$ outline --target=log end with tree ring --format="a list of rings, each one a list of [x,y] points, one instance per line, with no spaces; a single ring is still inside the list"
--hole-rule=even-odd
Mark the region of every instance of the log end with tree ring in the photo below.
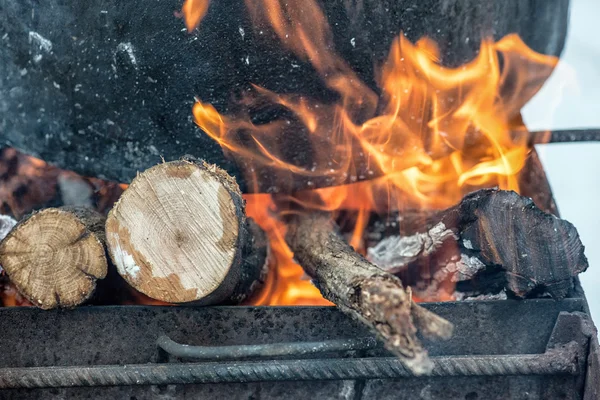
[[[107,272],[107,262],[104,245],[100,236],[95,232],[94,225],[98,225],[97,221],[103,221],[103,217],[90,210],[63,209],[49,208],[33,214],[17,224],[0,245],[0,262],[17,288],[27,299],[40,308],[49,309],[60,307],[73,307],[87,301],[96,289],[96,280],[104,278]]]
[[[111,257],[120,273],[130,285],[151,298],[172,303],[196,302],[202,304],[208,304],[226,301],[233,296],[242,276],[244,249],[251,238],[251,233],[246,227],[244,203],[236,181],[218,167],[201,162],[182,160],[159,164],[143,172],[136,177],[109,214],[106,224],[107,243]]]

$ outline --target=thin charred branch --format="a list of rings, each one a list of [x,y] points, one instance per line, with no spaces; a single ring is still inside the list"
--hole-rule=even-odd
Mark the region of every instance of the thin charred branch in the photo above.
[[[139,174],[133,181],[110,212],[106,224],[107,241],[111,257],[120,275],[134,288],[152,299],[172,303],[214,304],[219,303],[239,303],[250,295],[264,281],[267,265],[267,244],[264,232],[251,220],[246,218],[244,201],[236,181],[218,167],[188,158],[183,160],[159,164]]]
[[[452,324],[412,302],[411,292],[406,290],[399,279],[372,264],[353,250],[337,232],[335,225],[323,213],[309,215],[293,215],[288,221],[287,241],[293,251],[295,257],[312,278],[324,297],[336,304],[342,311],[358,319],[373,329],[384,342],[387,348],[397,355],[417,374],[429,371],[432,366],[425,350],[415,334],[420,330],[424,335],[434,338],[448,338],[452,332]]]
[[[468,195],[457,205],[428,217],[422,226],[406,224],[401,227],[402,236],[388,236],[368,251],[370,260],[387,270],[395,272],[405,281],[415,285],[422,278],[439,283],[449,279],[455,283],[469,281],[474,292],[495,292],[505,289],[519,297],[546,292],[556,298],[565,297],[573,287],[573,278],[587,269],[588,263],[576,229],[571,223],[539,209],[530,199],[509,191],[486,189]],[[432,251],[428,245],[432,240],[438,246]],[[452,232],[442,238],[438,232]],[[383,250],[391,250],[391,254],[386,254]],[[406,244],[416,243],[413,247]]]

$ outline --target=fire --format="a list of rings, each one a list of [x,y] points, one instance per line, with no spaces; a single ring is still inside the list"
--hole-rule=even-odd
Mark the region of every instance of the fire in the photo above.
[[[268,276],[263,289],[258,295],[250,299],[250,303],[256,305],[272,305],[291,304],[314,305],[331,305],[328,301],[322,298],[317,288],[311,284],[309,279],[305,274],[301,266],[293,260],[293,254],[284,240],[286,229],[285,225],[277,219],[276,207],[270,195],[265,194],[245,195],[247,213],[258,222],[269,238],[270,244],[270,257],[272,270]]]
[[[1,271],[0,273],[0,306],[7,307],[32,306],[32,303],[27,300],[8,279]]]
[[[208,10],[210,4],[210,0],[185,0],[181,11],[184,17],[184,19],[188,32],[192,32],[200,23],[206,14]]]
[[[323,103],[303,96],[278,94],[258,86],[240,101],[243,111],[233,115],[222,115],[211,105],[198,100],[193,109],[195,121],[202,130],[220,144],[226,153],[250,166],[246,179],[258,188],[254,168],[266,167],[285,176],[291,173],[308,178],[333,177],[336,182],[356,182],[351,184],[296,193],[291,199],[307,208],[333,211],[352,209],[359,210],[349,242],[356,248],[361,248],[363,231],[370,213],[411,207],[444,208],[457,203],[466,193],[482,187],[497,187],[519,191],[517,175],[524,165],[530,150],[526,142],[526,135],[519,135],[521,108],[537,91],[556,65],[558,58],[535,53],[514,33],[497,42],[487,39],[482,41],[479,53],[472,61],[457,68],[449,68],[440,64],[440,52],[436,44],[426,37],[412,44],[402,33],[393,41],[386,61],[380,66],[377,78],[378,89],[374,90],[361,81],[346,62],[334,50],[332,35],[323,12],[315,1],[246,0],[246,5],[257,29],[272,31],[284,47],[312,65],[339,100],[332,103]],[[274,212],[275,202],[269,194],[246,195],[249,214],[268,232],[277,266],[260,298],[254,304],[317,304],[323,301],[318,292],[307,280],[284,241],[285,226]],[[290,125],[309,133],[316,166],[309,169],[285,160],[275,133],[287,132]],[[293,120],[278,120],[259,125],[253,123],[249,111],[254,106],[265,103],[285,109],[294,116]],[[358,156],[370,164],[366,176],[357,176],[359,169],[353,161]],[[251,146],[242,136],[252,138]]]

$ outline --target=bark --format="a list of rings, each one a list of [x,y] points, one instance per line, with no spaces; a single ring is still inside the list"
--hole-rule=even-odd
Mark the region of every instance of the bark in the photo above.
[[[413,372],[420,374],[430,370],[432,366],[425,350],[416,336],[417,330],[428,337],[439,338],[448,338],[452,331],[452,325],[440,317],[422,308],[413,302],[410,291],[405,290],[400,280],[372,264],[353,250],[336,231],[336,227],[327,216],[320,214],[296,215],[289,218],[287,240],[295,257],[312,278],[324,297],[334,303],[344,312],[360,320],[373,329],[384,342],[387,348],[400,357]]]

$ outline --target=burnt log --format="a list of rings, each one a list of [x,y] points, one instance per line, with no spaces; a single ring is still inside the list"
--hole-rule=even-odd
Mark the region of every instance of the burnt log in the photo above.
[[[120,275],[135,289],[153,299],[171,303],[213,304],[218,303],[238,303],[251,294],[262,282],[267,268],[267,246],[264,233],[253,221],[246,218],[244,201],[236,181],[218,167],[189,159],[159,164],[139,174],[125,191],[108,215],[106,222],[106,235],[110,255]]]
[[[18,223],[4,239],[0,245],[0,263],[19,292],[36,306],[45,309],[74,307],[87,301],[96,290],[96,281],[105,277],[107,273],[107,264],[104,241],[104,216],[90,209],[78,207],[47,208],[29,216]]]
[[[230,113],[232,93],[245,91],[253,83],[277,92],[312,96],[324,102],[335,101],[335,96],[326,89],[310,64],[292,55],[271,35],[253,27],[242,1],[213,1],[201,26],[190,35],[173,12],[181,8],[182,0],[170,0],[148,3],[92,1],[84,2],[22,0],[0,4],[0,113],[1,142],[63,168],[73,170],[83,175],[129,182],[137,173],[157,163],[161,155],[170,161],[191,148],[201,152],[198,156],[225,169],[239,180],[243,191],[252,190],[241,178],[242,167],[225,158],[219,146],[192,123],[191,112],[194,95],[214,105],[220,113]],[[492,36],[497,40],[509,33],[518,33],[527,45],[539,52],[558,56],[562,51],[567,29],[569,2],[561,0],[544,1],[530,0],[506,3],[471,0],[384,1],[378,0],[350,1],[320,1],[332,28],[335,48],[364,82],[374,88],[374,66],[385,60],[392,41],[402,30],[412,42],[425,35],[440,44],[441,63],[450,66],[464,64],[477,54],[482,38]],[[308,131],[282,136],[286,142],[284,158],[296,165],[311,168],[313,163]],[[259,178],[260,190],[277,189],[284,182],[273,180],[273,175],[266,171]],[[309,181],[316,185],[331,184],[291,174],[292,189],[310,188]]]
[[[431,370],[431,363],[425,350],[416,336],[417,331],[430,338],[448,338],[452,332],[452,324],[413,302],[410,291],[405,289],[399,279],[372,264],[353,250],[336,231],[337,229],[327,215],[318,214],[292,216],[288,220],[288,231],[286,239],[299,263],[312,278],[324,297],[334,303],[344,312],[359,320],[372,329],[385,344],[386,348],[398,356],[416,374],[421,374]]]
[[[469,194],[458,205],[437,213],[415,213],[400,220],[393,229],[387,224],[386,231],[402,232],[399,237],[385,237],[379,244],[369,249],[369,258],[383,268],[393,271],[415,286],[424,278],[440,283],[452,273],[454,282],[471,280],[471,289],[480,292],[496,291],[504,289],[519,297],[525,297],[546,292],[556,298],[563,298],[573,289],[574,277],[588,268],[588,262],[576,229],[571,223],[539,209],[532,200],[511,191],[488,189]],[[451,272],[446,268],[451,264]]]

